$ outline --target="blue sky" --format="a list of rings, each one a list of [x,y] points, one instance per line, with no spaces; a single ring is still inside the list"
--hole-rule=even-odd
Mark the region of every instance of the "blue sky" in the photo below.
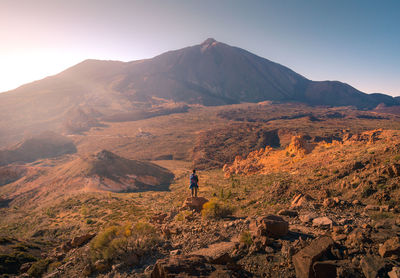
[[[128,61],[152,57],[166,51],[200,43],[208,37],[212,37],[219,41],[246,49],[258,55],[282,64],[313,80],[341,80],[367,93],[380,92],[396,96],[400,95],[400,1],[336,0],[303,0],[250,1],[238,0],[198,0],[162,0],[158,1],[120,0],[0,0],[0,91],[5,91],[34,80],[57,73],[87,58]]]

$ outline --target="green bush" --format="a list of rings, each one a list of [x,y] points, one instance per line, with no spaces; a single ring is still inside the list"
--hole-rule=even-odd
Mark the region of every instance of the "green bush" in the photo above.
[[[230,206],[223,203],[219,202],[216,200],[211,200],[203,205],[202,214],[203,218],[223,218],[231,215],[234,211],[234,209]]]

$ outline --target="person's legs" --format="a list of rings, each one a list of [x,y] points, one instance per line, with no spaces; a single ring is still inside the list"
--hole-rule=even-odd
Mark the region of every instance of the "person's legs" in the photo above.
[[[195,187],[192,187],[191,190],[191,195],[193,198],[194,194]]]
[[[197,197],[198,189],[197,185],[195,188],[194,186],[195,192],[195,197]]]

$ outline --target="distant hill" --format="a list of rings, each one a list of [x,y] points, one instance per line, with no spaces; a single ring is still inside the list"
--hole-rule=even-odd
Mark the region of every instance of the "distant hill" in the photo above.
[[[0,149],[0,166],[15,162],[30,162],[34,161],[38,159],[55,157],[66,154],[75,153],[77,150],[73,142],[68,138],[52,132],[44,132],[36,136],[33,136],[23,141],[8,149]]]
[[[84,157],[78,158],[69,163],[63,165],[57,173],[57,177],[64,178],[67,180],[86,179],[85,183],[73,182],[77,184],[87,184],[86,190],[91,191],[95,191],[100,190],[118,192],[144,191],[149,190],[166,190],[175,176],[169,171],[153,163],[127,159],[106,150],[101,151]]]
[[[155,164],[148,162],[128,159],[115,154],[107,150],[104,150],[90,154],[72,157],[65,163],[49,168],[38,166],[32,166],[28,169],[23,168],[19,169],[10,167],[0,167],[0,173],[8,174],[6,178],[0,180],[0,186],[6,187],[5,192],[10,193],[11,200],[18,196],[21,203],[26,198],[30,199],[33,195],[36,198],[46,198],[50,201],[58,196],[74,194],[81,192],[99,192],[103,191],[116,192],[135,192],[168,190],[169,186],[174,178],[174,174],[168,170]]]
[[[288,68],[239,48],[230,46],[212,39],[208,39],[201,44],[167,52],[151,59],[130,62],[87,60],[53,76],[20,87],[12,91],[0,94],[0,146],[21,138],[23,132],[38,132],[47,130],[80,132],[97,125],[99,119],[137,119],[137,111],[142,115],[149,117],[148,111],[159,111],[165,107],[175,103],[192,104],[201,104],[206,106],[232,104],[244,102],[258,102],[268,100],[285,102],[292,101],[315,105],[340,106],[355,106],[362,109],[371,109],[383,102],[386,106],[398,105],[400,101],[389,96],[377,94],[369,95],[361,92],[347,84],[336,81],[311,81]],[[76,124],[70,121],[77,118],[80,120]]]

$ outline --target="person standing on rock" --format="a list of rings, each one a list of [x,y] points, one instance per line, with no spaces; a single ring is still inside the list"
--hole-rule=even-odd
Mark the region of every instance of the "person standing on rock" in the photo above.
[[[196,174],[196,170],[193,170],[192,174],[190,176],[190,183],[191,195],[193,197],[197,197],[198,189],[198,176]]]

